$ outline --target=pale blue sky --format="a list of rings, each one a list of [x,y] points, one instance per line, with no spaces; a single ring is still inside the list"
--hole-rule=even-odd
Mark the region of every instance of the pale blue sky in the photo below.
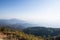
[[[15,18],[28,21],[31,22],[38,24],[42,26],[47,26],[51,27],[49,26],[54,27],[60,27],[60,0],[0,0],[0,19],[6,19]]]

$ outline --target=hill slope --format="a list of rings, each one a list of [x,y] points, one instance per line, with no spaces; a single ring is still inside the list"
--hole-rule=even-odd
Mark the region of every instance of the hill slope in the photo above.
[[[43,40],[43,38],[41,37],[36,36],[29,34],[30,35],[23,33],[25,32],[23,32],[19,30],[14,30],[9,27],[5,28],[7,27],[0,27],[0,39],[3,40]]]
[[[29,27],[23,30],[23,31],[28,34],[32,34],[36,36],[43,36],[44,38],[44,36],[48,37],[50,35],[51,36],[55,36],[60,35],[60,28],[51,28],[39,27]]]

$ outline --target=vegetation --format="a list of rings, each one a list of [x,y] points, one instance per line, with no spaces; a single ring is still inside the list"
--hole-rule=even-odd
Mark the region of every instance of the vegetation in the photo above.
[[[8,26],[5,27],[3,26],[1,27],[0,28],[0,33],[4,33],[3,34],[7,36],[3,38],[5,39],[3,40],[43,40],[43,38],[39,36],[39,37],[29,34],[29,35],[24,33],[24,32],[17,30],[14,29],[14,30]]]
[[[8,26],[0,26],[0,38],[2,38],[4,40],[60,40],[60,36],[59,35],[57,36],[53,36],[53,37],[49,35],[48,36],[47,38],[44,34],[43,38],[42,36],[36,36],[31,34],[27,34],[22,31],[14,29]],[[30,28],[30,30],[31,30],[31,29]]]
[[[51,36],[51,37],[55,36],[60,35],[60,28],[52,28],[40,27],[31,27],[27,28],[23,30],[25,33],[30,34],[37,36],[47,37]]]

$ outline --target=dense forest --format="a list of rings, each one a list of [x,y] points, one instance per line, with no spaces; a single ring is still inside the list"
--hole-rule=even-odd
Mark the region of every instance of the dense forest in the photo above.
[[[24,32],[28,34],[32,34],[36,36],[40,36],[44,37],[45,35],[45,37],[54,36],[60,35],[60,28],[52,28],[40,27],[36,26],[38,27],[29,27],[23,30]]]
[[[41,36],[36,36],[33,34],[34,35],[25,33],[21,30],[17,30],[12,28],[8,26],[0,26],[0,38],[2,33],[3,38],[2,36],[2,39],[5,40],[60,40],[60,35],[54,36],[53,37],[49,35],[48,37],[44,36],[43,37]]]

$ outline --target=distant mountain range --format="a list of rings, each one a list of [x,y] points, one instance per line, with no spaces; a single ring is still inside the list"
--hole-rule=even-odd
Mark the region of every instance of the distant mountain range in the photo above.
[[[22,20],[14,19],[0,19],[0,26],[5,25],[6,25],[17,28],[21,29],[25,29],[23,28],[34,26],[34,25]]]
[[[36,36],[44,36],[48,37],[50,35],[51,36],[55,36],[60,35],[60,28],[49,28],[37,26],[28,22],[22,20],[12,19],[6,20],[8,19],[0,19],[0,27],[3,26],[9,26],[13,28],[11,29],[16,29],[20,30],[23,29],[21,30],[28,34],[32,34]]]

